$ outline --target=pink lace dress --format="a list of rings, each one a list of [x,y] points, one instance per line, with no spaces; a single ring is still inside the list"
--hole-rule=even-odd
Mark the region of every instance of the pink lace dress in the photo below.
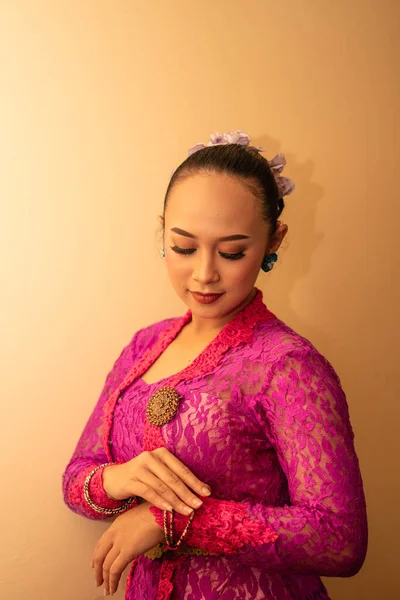
[[[132,563],[126,589],[126,600],[183,600],[262,600],[327,600],[328,596],[319,576],[352,576],[358,572],[364,561],[367,544],[367,523],[363,488],[345,396],[334,370],[309,342],[295,333],[266,309],[259,290],[255,299],[230,322],[187,369],[150,386],[140,378],[190,319],[191,314],[157,323],[138,332],[123,350],[107,377],[104,388],[63,476],[64,501],[76,513],[94,519],[105,518],[89,507],[84,498],[83,485],[86,475],[96,466],[106,462],[126,462],[143,451],[165,446],[212,488],[212,495],[197,512],[186,540],[187,544],[208,554],[179,556],[172,551],[155,560],[142,556]],[[182,399],[177,417],[160,429],[150,424],[145,415],[147,401],[156,390],[165,385],[175,387]],[[95,502],[105,507],[120,506],[104,494],[101,468],[91,480],[90,493]],[[176,516],[177,536],[183,530],[188,518]],[[156,520],[161,524],[162,512],[152,508]]]

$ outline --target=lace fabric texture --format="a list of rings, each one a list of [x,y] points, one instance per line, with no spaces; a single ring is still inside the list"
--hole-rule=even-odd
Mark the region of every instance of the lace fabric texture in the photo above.
[[[210,552],[214,556],[194,556],[154,560],[140,557],[128,580],[126,598],[132,600],[136,597],[151,600],[173,598],[196,600],[217,598],[323,600],[329,598],[319,576],[350,576],[358,571],[364,560],[367,543],[366,511],[363,489],[346,400],[338,378],[330,365],[313,346],[267,312],[260,291],[254,301],[227,325],[189,370],[149,386],[140,377],[160,352],[160,346],[168,345],[188,320],[188,316],[161,322],[138,332],[121,354],[107,378],[103,391],[64,474],[64,498],[69,507],[79,514],[92,518],[104,518],[100,513],[93,514],[84,501],[81,485],[84,474],[99,464],[109,461],[126,462],[151,445],[163,444],[212,488],[212,495],[197,512],[186,543]],[[182,398],[178,415],[167,425],[152,432],[145,418],[146,403],[155,390],[172,382]],[[112,501],[105,496],[99,477],[94,491],[99,505]],[[188,518],[176,516],[177,536],[185,525]],[[107,418],[109,445],[104,445],[104,431]],[[119,398],[109,403],[117,389]],[[157,521],[162,513],[153,508]]]

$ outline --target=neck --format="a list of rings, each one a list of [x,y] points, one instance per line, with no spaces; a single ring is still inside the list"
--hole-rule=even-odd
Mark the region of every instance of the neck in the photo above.
[[[249,295],[244,299],[242,303],[227,314],[215,319],[208,319],[197,316],[193,314],[188,326],[192,334],[197,335],[211,335],[216,334],[242,310],[253,300],[257,292],[257,291],[254,287]]]

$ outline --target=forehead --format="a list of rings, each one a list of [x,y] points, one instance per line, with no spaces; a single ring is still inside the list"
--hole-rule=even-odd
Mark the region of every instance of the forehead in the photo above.
[[[167,227],[177,226],[194,234],[200,234],[204,232],[214,233],[218,235],[243,233],[244,234],[254,233],[265,230],[265,223],[261,215],[259,201],[247,186],[238,178],[223,174],[207,173],[197,173],[179,182],[171,189],[165,216]]]

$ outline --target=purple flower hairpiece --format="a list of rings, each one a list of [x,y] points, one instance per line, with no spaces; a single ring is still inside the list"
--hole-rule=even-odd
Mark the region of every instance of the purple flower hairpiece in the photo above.
[[[219,132],[210,135],[210,141],[206,144],[199,143],[189,149],[188,156],[190,156],[196,152],[206,147],[218,145],[236,144],[248,147],[258,152],[262,152],[263,148],[250,145],[251,138],[245,132],[238,130],[220,134]],[[272,160],[267,160],[267,161],[276,181],[281,199],[282,198],[292,193],[295,187],[294,181],[289,178],[281,176],[281,174],[286,163],[286,159],[282,153],[278,153]]]

